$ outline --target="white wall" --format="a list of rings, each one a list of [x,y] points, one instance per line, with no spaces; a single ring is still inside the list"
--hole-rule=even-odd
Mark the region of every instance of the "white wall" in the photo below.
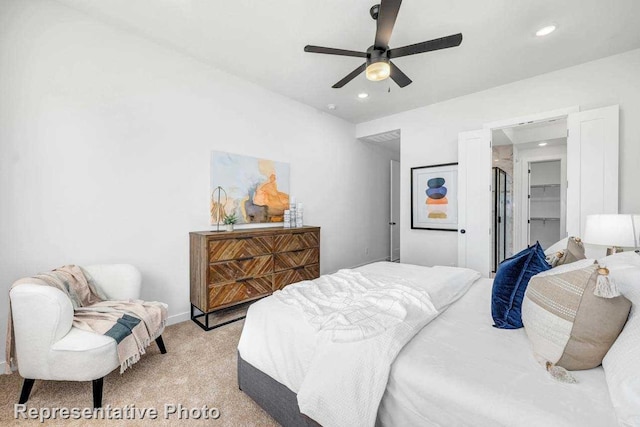
[[[410,182],[409,171],[411,167],[457,161],[457,137],[459,132],[482,128],[485,123],[577,105],[584,110],[616,104],[620,104],[620,196],[619,207],[621,213],[640,213],[640,192],[637,184],[640,180],[640,169],[637,164],[640,154],[640,49],[487,90],[466,96],[357,125],[356,136],[361,137],[400,128],[402,137],[402,194],[401,207],[402,211],[401,254],[403,262],[427,265],[453,265],[457,260],[457,234],[450,232],[410,230]]]
[[[188,231],[208,229],[209,152],[220,150],[290,162],[292,194],[305,205],[305,223],[321,226],[321,271],[325,273],[387,257],[388,246],[389,164],[392,152],[355,140],[355,126],[205,65],[189,57],[116,28],[112,28],[55,2],[36,0],[1,0],[0,10],[0,230],[0,331],[6,331],[8,287],[14,280],[68,263],[78,264],[128,262],[141,268],[144,281],[143,297],[169,302],[171,316],[189,312]],[[0,339],[0,354],[4,357],[4,339]]]
[[[530,184],[533,185],[561,184],[561,175],[560,160],[556,161],[551,161],[535,162],[531,164],[531,177]]]

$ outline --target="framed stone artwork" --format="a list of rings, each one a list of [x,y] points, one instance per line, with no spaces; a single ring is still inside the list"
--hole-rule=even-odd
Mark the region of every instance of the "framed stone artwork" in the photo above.
[[[458,174],[458,163],[449,163],[436,165],[411,168],[411,229],[457,231],[458,221],[458,184],[457,180]]]

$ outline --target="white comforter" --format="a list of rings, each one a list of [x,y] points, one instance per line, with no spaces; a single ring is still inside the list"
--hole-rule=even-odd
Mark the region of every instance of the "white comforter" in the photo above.
[[[427,317],[432,318],[437,312],[426,290],[404,279],[375,278],[366,276],[359,272],[345,269],[331,275],[325,275],[313,281],[303,281],[274,293],[274,297],[301,310],[306,320],[320,333],[322,338],[334,342],[354,342],[377,336],[405,321],[410,322]]]
[[[561,427],[612,427],[618,425],[602,367],[581,371],[571,371],[578,381],[577,385],[557,382],[536,362],[524,329],[506,330],[492,327],[491,306],[492,279],[479,279],[461,299],[417,334],[402,350],[394,362],[378,414],[378,427],[412,426],[429,427],[445,426],[468,427],[536,427],[540,426]]]
[[[472,270],[447,267],[421,268],[420,275],[399,275],[395,268],[385,265],[381,269],[380,265],[359,271],[346,270],[308,282],[292,285],[251,307],[239,345],[239,351],[244,359],[297,392],[300,411],[325,426],[374,426],[380,400],[385,390],[391,364],[404,345],[425,325],[462,293],[480,276]],[[303,343],[299,358],[282,355],[288,359],[286,365],[303,372],[294,381],[292,388],[291,378],[279,377],[284,361],[274,363],[273,359],[263,364],[256,355],[256,342],[251,343],[251,338],[264,334],[264,319],[260,314],[253,316],[254,307],[268,304],[269,299],[294,308],[302,314],[306,324],[300,327],[310,333],[314,338]],[[264,349],[268,354],[274,347]]]

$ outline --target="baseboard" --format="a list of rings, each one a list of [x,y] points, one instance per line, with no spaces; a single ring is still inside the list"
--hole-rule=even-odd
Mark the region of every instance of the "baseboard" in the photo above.
[[[5,374],[6,364],[6,360],[5,362],[4,360],[0,362],[0,374]],[[17,372],[17,367],[14,366],[11,371],[13,372]]]
[[[185,313],[181,313],[173,315],[168,317],[166,322],[167,326],[172,325],[186,321],[190,320],[190,313],[188,312],[183,312]]]

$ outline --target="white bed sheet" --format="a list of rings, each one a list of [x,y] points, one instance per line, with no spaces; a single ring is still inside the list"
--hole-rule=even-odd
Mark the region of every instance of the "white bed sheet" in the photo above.
[[[579,384],[560,383],[550,377],[534,359],[524,329],[508,330],[493,328],[490,307],[492,279],[481,279],[457,302],[419,332],[401,352],[393,364],[387,388],[378,412],[378,425],[387,426],[562,426],[616,426],[617,422],[602,367],[590,370],[572,372]]]

